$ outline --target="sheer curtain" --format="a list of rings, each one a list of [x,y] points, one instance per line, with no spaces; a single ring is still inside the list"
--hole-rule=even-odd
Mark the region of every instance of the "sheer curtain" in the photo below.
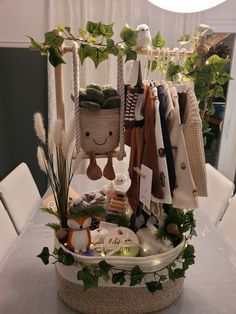
[[[176,46],[176,41],[182,34],[193,33],[196,27],[201,21],[201,13],[187,14],[177,14],[160,9],[146,0],[79,0],[48,0],[49,30],[53,29],[59,24],[63,24],[71,27],[73,34],[78,34],[78,29],[85,26],[86,22],[89,20],[96,22],[102,21],[108,24],[114,22],[114,31],[117,42],[119,39],[119,33],[123,26],[127,23],[134,29],[140,24],[145,24],[149,25],[152,36],[159,30],[166,39],[168,47],[172,48]],[[107,62],[102,62],[96,70],[92,61],[87,58],[80,70],[80,80],[81,86],[85,86],[89,83],[96,82],[102,84],[110,84],[116,87],[116,63],[115,57],[111,57]],[[70,98],[72,90],[72,67],[71,54],[68,53],[65,57],[67,65],[63,66],[64,70],[64,90],[65,108],[66,126],[73,116],[73,104]],[[55,95],[54,76],[53,68],[50,64],[48,67],[48,86],[49,108],[49,126],[56,117]]]

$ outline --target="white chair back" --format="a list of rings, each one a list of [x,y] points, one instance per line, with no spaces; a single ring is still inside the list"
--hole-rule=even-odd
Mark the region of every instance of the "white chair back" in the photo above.
[[[2,201],[6,208],[13,222],[16,227],[18,234],[22,231],[26,223],[31,217],[34,211],[38,206],[41,199],[38,189],[35,183],[30,171],[28,167],[25,163],[22,163],[18,166],[0,182],[0,190],[2,193]]]
[[[223,215],[228,205],[228,201],[232,196],[234,192],[234,184],[227,178],[213,167],[209,164],[206,164],[207,181],[208,197],[199,197],[199,209],[203,211],[215,225],[219,222]]]
[[[3,259],[12,245],[16,239],[18,235],[8,214],[1,201],[0,202],[0,264]]]
[[[222,219],[217,226],[218,229],[230,247],[234,249],[236,253],[236,227],[235,229],[236,221],[236,195],[234,195],[229,201],[229,205],[225,212],[224,217],[223,215]]]

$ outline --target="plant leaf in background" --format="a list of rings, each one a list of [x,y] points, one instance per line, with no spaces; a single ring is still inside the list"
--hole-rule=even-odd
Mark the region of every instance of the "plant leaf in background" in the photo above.
[[[189,34],[185,34],[181,36],[178,40],[178,42],[181,44],[179,45],[184,45],[190,42],[190,35]]]
[[[159,30],[158,33],[154,36],[152,38],[152,44],[154,48],[162,48],[164,47],[166,42],[165,40],[162,36]]]
[[[136,46],[137,36],[137,31],[132,30],[127,24],[126,24],[124,28],[121,30],[120,35],[121,39],[123,40],[127,47],[132,47]]]

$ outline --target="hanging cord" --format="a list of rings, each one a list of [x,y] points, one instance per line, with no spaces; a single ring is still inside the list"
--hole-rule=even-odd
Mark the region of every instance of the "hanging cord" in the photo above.
[[[76,148],[77,152],[79,152],[81,148],[80,133],[80,119],[79,100],[79,64],[78,47],[78,43],[76,42],[74,42],[73,49],[73,82],[74,93],[75,113],[75,124],[76,144]]]
[[[124,125],[125,109],[125,97],[124,80],[123,61],[123,57],[118,55],[117,60],[117,89],[121,99],[120,112],[120,149],[119,154],[117,158],[120,161],[124,159],[125,153],[124,147],[125,143]]]

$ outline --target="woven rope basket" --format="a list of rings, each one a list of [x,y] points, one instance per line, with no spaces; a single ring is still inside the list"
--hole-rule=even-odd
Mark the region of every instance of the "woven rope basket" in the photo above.
[[[78,283],[74,283],[65,279],[56,268],[56,277],[58,292],[59,295],[66,304],[71,308],[81,313],[92,314],[110,314],[114,313],[121,314],[138,313],[140,314],[149,313],[160,310],[170,305],[177,299],[181,292],[184,280],[182,277],[173,282],[168,280],[163,283],[163,291],[158,291],[153,294],[150,293],[145,286],[125,287],[119,286],[105,287],[101,286],[97,288],[92,288],[83,292],[83,286]]]
[[[119,145],[120,119],[120,109],[121,108],[92,110],[84,108],[80,108],[80,122],[81,130],[83,130],[80,135],[81,139],[81,145],[82,149],[86,152],[94,152],[98,154],[103,154],[114,151]]]

